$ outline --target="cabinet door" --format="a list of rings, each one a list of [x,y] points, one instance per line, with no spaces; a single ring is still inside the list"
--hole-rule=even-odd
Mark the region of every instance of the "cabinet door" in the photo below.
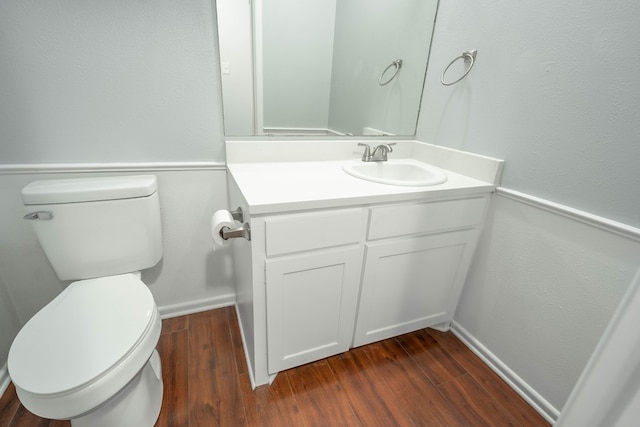
[[[366,260],[355,332],[354,346],[362,345],[451,320],[470,261],[477,234],[475,230],[463,231],[366,244]]]
[[[348,350],[353,335],[362,253],[362,247],[353,247],[266,260],[266,283],[268,354],[268,366],[270,374]]]

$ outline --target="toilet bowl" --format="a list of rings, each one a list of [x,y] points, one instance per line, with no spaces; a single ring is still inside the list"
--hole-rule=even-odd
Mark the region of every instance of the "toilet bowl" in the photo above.
[[[160,211],[156,177],[151,175],[34,181],[23,188],[22,197],[26,212],[25,219],[29,220],[44,252],[60,280],[76,280],[31,318],[14,339],[8,355],[8,369],[19,399],[28,410],[44,418],[70,419],[73,427],[152,427],[161,408],[163,389],[160,358],[155,348],[160,336],[161,322],[158,310],[150,290],[140,279],[138,271],[153,267],[162,257]]]
[[[160,363],[155,347],[160,336],[161,322],[158,311],[150,291],[135,274],[125,274],[74,282],[39,312],[22,328],[11,347],[8,360],[8,368],[19,398],[27,409],[41,417],[55,419],[70,419],[73,426],[118,427],[153,425],[159,414],[163,387]]]

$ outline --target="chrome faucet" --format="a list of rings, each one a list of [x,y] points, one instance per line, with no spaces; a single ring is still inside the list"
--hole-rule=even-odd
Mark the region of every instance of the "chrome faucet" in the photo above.
[[[369,162],[371,157],[370,146],[367,144],[361,143],[356,144],[359,146],[364,146],[365,148],[362,158],[362,161],[365,162]]]
[[[359,146],[364,146],[365,150],[362,157],[362,161],[367,162],[371,162],[388,161],[388,153],[394,152],[393,151],[392,145],[396,145],[396,143],[380,144],[374,148],[372,153],[369,145],[362,143],[358,143]]]

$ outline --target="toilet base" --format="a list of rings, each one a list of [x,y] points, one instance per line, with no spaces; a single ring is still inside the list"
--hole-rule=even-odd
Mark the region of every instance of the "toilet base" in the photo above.
[[[163,388],[160,357],[155,348],[150,359],[136,376],[117,394],[112,398],[95,409],[79,417],[70,420],[72,427],[153,427],[159,415],[162,402]]]

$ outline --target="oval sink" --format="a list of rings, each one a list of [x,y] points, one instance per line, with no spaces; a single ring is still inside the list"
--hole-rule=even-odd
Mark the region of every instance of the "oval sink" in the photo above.
[[[440,184],[447,181],[447,175],[440,169],[435,167],[413,159],[391,159],[391,160],[380,162],[364,162],[360,160],[351,160],[344,163],[342,169],[348,174],[361,179],[379,183],[401,186],[427,186]]]

